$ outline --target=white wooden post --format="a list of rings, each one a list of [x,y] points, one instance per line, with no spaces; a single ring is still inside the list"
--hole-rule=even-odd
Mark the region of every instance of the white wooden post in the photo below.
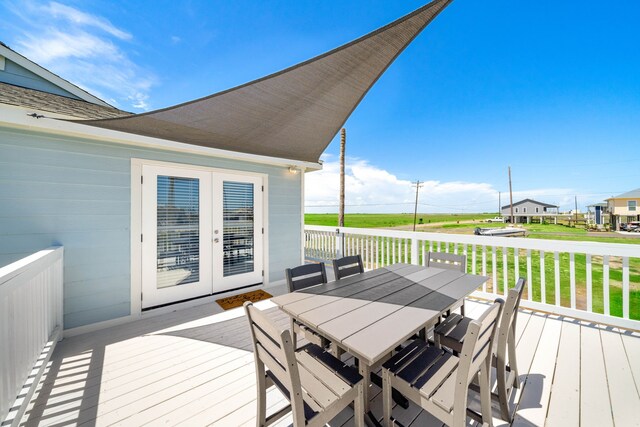
[[[610,315],[610,306],[609,287],[610,283],[609,266],[609,256],[603,256],[603,293],[604,315]]]
[[[586,282],[587,304],[587,312],[593,312],[592,299],[592,258],[590,254],[586,254]]]
[[[629,271],[629,257],[623,257],[622,261],[623,275],[622,288],[623,310],[623,318],[628,319],[629,317],[629,278],[630,280]]]
[[[418,240],[414,237],[412,237],[411,242],[411,264],[418,265],[419,263],[418,242]]]
[[[555,305],[559,306],[561,305],[560,292],[560,268],[559,253],[554,251],[554,282],[555,288],[554,286]]]
[[[335,240],[336,244],[336,258],[341,258],[345,256],[345,236],[341,231],[339,227],[337,230],[336,228],[336,236]]]
[[[544,251],[540,251],[540,275],[541,297],[541,301],[542,303],[546,303],[546,282],[545,257],[545,253]]]
[[[575,260],[575,253],[570,253],[570,300],[571,308],[574,309],[576,308],[576,283]]]

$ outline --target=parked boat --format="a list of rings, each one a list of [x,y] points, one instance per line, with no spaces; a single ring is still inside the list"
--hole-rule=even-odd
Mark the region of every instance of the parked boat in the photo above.
[[[504,237],[515,236],[519,236],[517,235],[525,236],[526,230],[522,228],[514,227],[492,228],[483,228],[477,227],[474,231],[475,235],[500,236],[506,236]]]

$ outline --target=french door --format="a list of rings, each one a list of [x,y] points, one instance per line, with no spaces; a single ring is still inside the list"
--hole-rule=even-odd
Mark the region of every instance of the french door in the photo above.
[[[259,283],[263,281],[263,233],[262,178],[232,173],[221,173],[166,166],[142,165],[142,307],[147,308],[180,301]]]
[[[218,292],[262,282],[263,267],[262,263],[263,255],[263,240],[262,179],[258,177],[215,173],[213,177],[213,193],[215,197],[213,213],[213,275],[214,291]]]

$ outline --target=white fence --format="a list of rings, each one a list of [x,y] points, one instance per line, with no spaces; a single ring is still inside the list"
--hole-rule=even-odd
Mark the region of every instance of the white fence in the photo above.
[[[36,253],[0,269],[0,425],[17,425],[37,385],[57,341],[62,339],[63,319],[63,247],[54,247]]]
[[[487,298],[506,295],[506,290],[513,286],[518,277],[526,277],[527,285],[521,306],[553,313],[631,329],[640,330],[640,244],[617,244],[594,242],[447,234],[369,229],[305,226],[305,255],[308,259],[327,260],[346,255],[361,254],[366,268],[370,269],[400,262],[424,265],[427,252],[434,251],[467,255],[467,273],[489,275],[490,279],[475,295]]]

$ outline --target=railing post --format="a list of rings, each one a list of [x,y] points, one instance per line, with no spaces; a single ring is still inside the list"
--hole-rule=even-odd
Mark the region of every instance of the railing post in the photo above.
[[[412,237],[411,242],[411,264],[418,265],[419,263],[418,242],[418,240],[414,237]]]
[[[340,228],[339,228],[337,229],[336,230],[336,258],[341,258],[344,256],[345,250],[345,234],[341,232]]]
[[[623,257],[622,260],[623,271],[622,290],[623,315],[623,319],[629,319],[629,284],[630,280],[629,263],[629,257]]]

